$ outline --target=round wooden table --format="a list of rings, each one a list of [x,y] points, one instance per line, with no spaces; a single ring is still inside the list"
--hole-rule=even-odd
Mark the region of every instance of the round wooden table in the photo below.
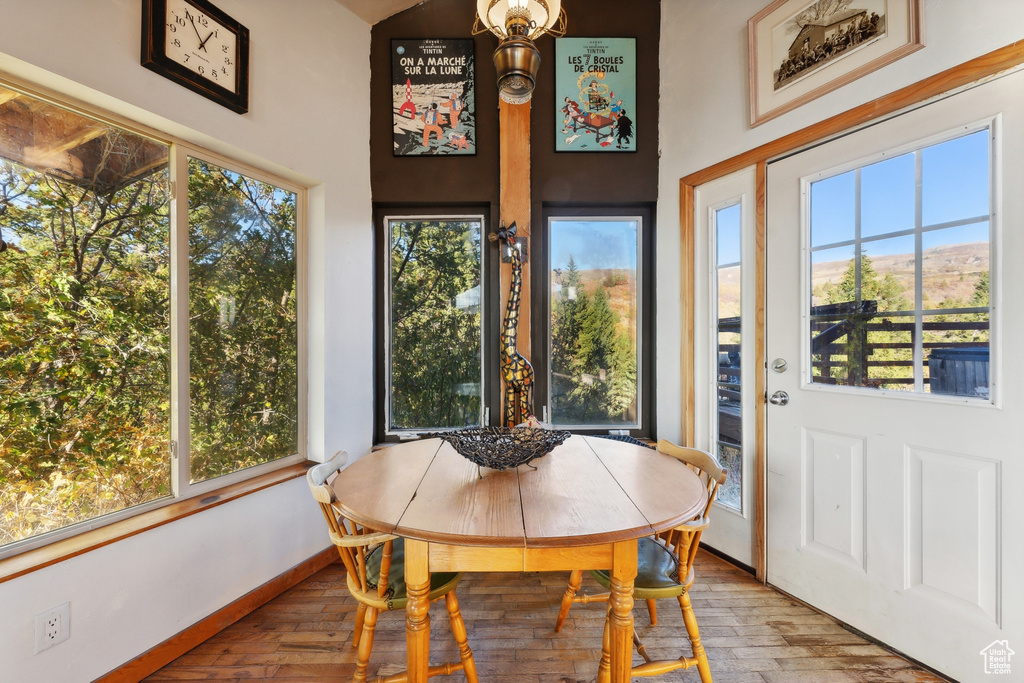
[[[633,585],[637,570],[637,539],[687,522],[702,510],[708,493],[696,475],[679,460],[645,447],[594,437],[573,436],[546,456],[513,470],[499,471],[479,468],[440,439],[427,439],[388,447],[366,455],[342,471],[332,484],[345,515],[367,527],[406,537],[407,629],[407,656],[410,683],[426,683],[429,651],[429,577],[431,571],[568,571],[574,569],[611,569],[610,658],[602,657],[599,680],[628,683],[632,659]]]

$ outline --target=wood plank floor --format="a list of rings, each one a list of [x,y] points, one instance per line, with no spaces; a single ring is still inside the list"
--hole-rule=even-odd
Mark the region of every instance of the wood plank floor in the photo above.
[[[920,682],[944,680],[843,628],[838,622],[756,582],[750,575],[703,551],[697,562],[697,581],[690,593],[715,682]],[[346,591],[340,562],[321,571],[149,677],[148,681],[187,680],[238,680],[282,683],[348,681],[354,671],[355,651],[350,645],[356,604]],[[457,592],[482,683],[577,683],[595,681],[601,641],[604,610],[603,604],[574,605],[562,633],[554,634],[553,625],[567,576],[559,574],[466,574]],[[676,601],[660,601],[658,627],[650,627],[644,603],[637,603],[635,615],[638,632],[654,656],[668,658],[691,653]],[[404,669],[405,638],[403,613],[381,615],[369,668],[370,675],[388,675]],[[459,661],[442,601],[431,606],[431,662]],[[640,681],[700,681],[695,669]],[[598,585],[585,576],[584,591],[599,592]],[[465,681],[462,672],[433,681]]]

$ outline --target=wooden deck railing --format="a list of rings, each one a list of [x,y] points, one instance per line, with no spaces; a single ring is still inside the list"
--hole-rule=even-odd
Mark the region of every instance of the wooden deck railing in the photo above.
[[[870,300],[817,306],[811,309],[811,346],[813,382],[820,383],[887,388],[915,385],[914,354],[919,331],[913,316],[900,316],[878,311],[877,302]],[[965,375],[969,391],[975,384],[988,386],[987,358],[989,323],[986,308],[961,308],[929,313],[921,326],[924,374],[923,381],[926,386],[931,382],[928,359],[934,352],[941,354],[949,350],[979,349],[982,369],[976,370],[977,361],[953,362],[953,368],[943,372]],[[738,446],[740,442],[740,403],[741,397],[740,344],[719,344],[717,382],[719,437],[722,442]],[[740,333],[740,318],[719,318],[718,329],[720,333]],[[938,316],[951,317],[984,314],[985,320],[927,320]],[[967,340],[946,336],[954,334],[971,337]],[[941,393],[960,393],[947,387]]]
[[[877,302],[865,301],[858,306],[853,302],[814,307],[811,314],[811,348],[814,382],[855,386],[883,387],[914,384],[914,354],[917,343],[918,327],[913,318],[877,312]],[[920,324],[921,346],[924,356],[924,367],[929,368],[928,358],[935,349],[987,349],[989,325],[987,317],[980,320],[925,320]],[[988,313],[986,308],[946,309],[940,314],[929,314],[926,318]],[[969,340],[957,339],[947,334],[971,332]],[[927,385],[931,379],[927,371],[922,381]],[[880,351],[888,351],[886,359]]]

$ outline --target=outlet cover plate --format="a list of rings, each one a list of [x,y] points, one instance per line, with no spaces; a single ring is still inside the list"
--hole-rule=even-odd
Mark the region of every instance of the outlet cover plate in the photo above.
[[[70,604],[67,602],[35,616],[35,653],[37,654],[55,645],[68,639],[70,634]]]

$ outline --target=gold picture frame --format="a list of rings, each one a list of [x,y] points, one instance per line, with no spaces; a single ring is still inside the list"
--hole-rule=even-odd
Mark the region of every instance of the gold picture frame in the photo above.
[[[777,117],[924,47],[924,36],[921,0],[775,0],[748,21],[750,108],[750,122],[753,127]]]

